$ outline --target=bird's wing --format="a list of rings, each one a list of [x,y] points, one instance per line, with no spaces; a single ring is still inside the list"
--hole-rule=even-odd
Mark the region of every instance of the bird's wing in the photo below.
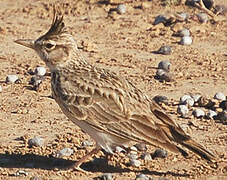
[[[169,138],[162,128],[168,129],[168,124],[176,125],[173,121],[167,119],[164,121],[157,118],[155,113],[153,113],[150,109],[151,102],[145,94],[144,94],[131,83],[127,80],[118,76],[112,72],[101,69],[94,68],[89,70],[83,69],[77,70],[76,74],[73,74],[74,78],[66,78],[69,79],[75,79],[68,81],[63,79],[60,85],[62,90],[60,96],[65,104],[66,110],[67,108],[75,119],[85,121],[94,128],[100,131],[130,140],[140,142],[148,142],[151,144],[159,146],[161,144],[169,143]]]

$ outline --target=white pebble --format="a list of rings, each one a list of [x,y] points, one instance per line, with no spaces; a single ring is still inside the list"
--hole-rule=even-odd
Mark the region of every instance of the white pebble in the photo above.
[[[9,83],[14,83],[19,79],[17,75],[8,75],[6,78],[6,82]]]
[[[197,94],[195,95],[190,96],[192,97],[195,103],[198,102],[201,97],[201,95]]]
[[[180,18],[181,16],[181,18],[183,21],[188,19],[189,17],[190,16],[186,13],[182,12],[182,13],[177,14]]]
[[[214,99],[220,100],[224,101],[222,100],[226,100],[226,96],[221,92],[219,92],[215,94]]]
[[[183,45],[191,45],[192,43],[192,37],[188,36],[185,36],[181,38],[180,44]]]
[[[117,11],[119,14],[123,14],[126,13],[126,6],[123,4],[119,4],[117,7]]]
[[[144,153],[142,156],[143,160],[147,161],[151,161],[152,159],[151,154],[149,153]]]
[[[206,115],[208,119],[215,119],[213,118],[218,115],[217,114],[215,111],[211,110],[210,109],[207,113],[207,115]]]
[[[200,13],[198,14],[197,15],[197,16],[200,22],[202,23],[206,23],[208,20],[208,15],[205,13]]]
[[[29,173],[23,170],[18,170],[17,172],[12,175],[16,176],[28,176]]]
[[[185,36],[189,37],[190,35],[190,31],[189,30],[185,28],[185,29],[180,30],[179,32],[179,36],[183,37],[187,37]]]
[[[159,62],[158,67],[158,69],[162,69],[168,72],[170,71],[170,68],[171,64],[168,60],[164,60],[164,61]]]
[[[40,147],[44,145],[44,139],[40,137],[35,137],[33,138],[28,140],[28,145],[32,147],[33,146],[35,146]]]
[[[0,86],[0,92],[2,92],[2,86]]]
[[[70,156],[72,155],[74,151],[70,148],[65,148],[61,150],[57,153],[57,157]]]
[[[201,118],[205,116],[205,112],[203,110],[199,109],[195,109],[193,112],[193,115],[197,118]]]
[[[113,180],[113,177],[111,173],[104,173],[101,177],[102,180]]]
[[[189,95],[182,95],[184,96],[180,97],[180,104],[185,104],[185,102],[186,100],[191,98],[191,96]]]
[[[122,152],[126,152],[126,150],[119,146],[116,146],[115,151],[119,153]]]
[[[130,149],[133,151],[137,151],[137,148],[135,146],[131,146]]]
[[[82,142],[82,146],[87,147],[88,146],[92,146],[93,144],[93,142],[88,140],[86,140]]]
[[[138,157],[138,155],[134,153],[131,152],[127,155],[129,159],[137,159]]]
[[[35,70],[35,74],[39,76],[44,76],[46,73],[46,68],[41,66],[39,68],[38,66]]]
[[[136,180],[149,180],[149,177],[144,174],[140,174],[136,176]]]
[[[186,116],[189,112],[189,110],[187,106],[185,105],[179,105],[177,109],[177,113],[181,115],[182,117],[186,117]]]
[[[139,167],[141,165],[141,161],[136,159],[130,159],[130,165],[135,167]]]

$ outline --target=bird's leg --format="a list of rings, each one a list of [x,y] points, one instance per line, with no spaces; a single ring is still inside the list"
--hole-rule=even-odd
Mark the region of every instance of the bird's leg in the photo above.
[[[213,18],[216,16],[212,11],[206,8],[202,0],[199,0],[199,4],[195,3],[195,6],[201,10],[205,11],[207,14]]]
[[[92,157],[92,156],[100,151],[100,149],[101,148],[97,147],[84,156],[78,161],[73,165],[73,170],[76,170],[81,172],[88,173],[86,171],[80,168],[81,164],[83,164],[88,158]]]

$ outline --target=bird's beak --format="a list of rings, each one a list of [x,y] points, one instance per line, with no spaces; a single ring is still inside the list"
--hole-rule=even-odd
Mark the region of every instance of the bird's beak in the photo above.
[[[18,44],[22,45],[29,48],[34,49],[35,48],[34,44],[36,44],[34,42],[36,41],[29,39],[20,39],[13,41]]]

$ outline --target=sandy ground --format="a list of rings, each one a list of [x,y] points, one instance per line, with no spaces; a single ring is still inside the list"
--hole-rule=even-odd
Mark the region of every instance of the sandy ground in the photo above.
[[[216,122],[212,120],[189,118],[180,118],[176,111],[176,106],[172,106],[166,109],[175,119],[178,123],[187,125],[187,133],[218,156],[218,168],[214,168],[193,154],[187,159],[170,153],[166,159],[156,159],[147,162],[143,161],[141,167],[133,167],[129,165],[127,156],[116,155],[111,162],[107,162],[103,153],[96,154],[95,161],[90,160],[81,167],[91,173],[87,175],[82,173],[59,170],[77,160],[94,147],[82,147],[81,142],[91,139],[64,116],[55,101],[50,98],[50,76],[46,77],[38,92],[30,89],[28,83],[31,78],[29,71],[33,71],[36,67],[45,65],[33,51],[17,45],[13,41],[20,38],[37,38],[48,30],[52,19],[52,5],[43,0],[22,0],[18,1],[2,0],[0,6],[0,84],[3,89],[0,96],[0,179],[29,179],[35,175],[44,179],[92,179],[101,175],[105,172],[112,174],[115,179],[135,179],[138,174],[143,173],[151,178],[158,179],[162,177],[169,179],[227,179],[227,128],[226,124]],[[117,6],[100,1],[81,1],[65,0],[64,4],[65,8],[65,22],[76,39],[81,50],[90,63],[116,71],[127,77],[150,96],[161,95],[166,96],[174,101],[178,101],[181,96],[188,93],[199,94],[212,98],[216,92],[222,92],[227,96],[227,24],[223,15],[217,23],[208,20],[208,23],[202,24],[195,20],[177,23],[174,27],[156,26],[152,25],[156,16],[163,14],[169,16],[177,12],[186,12],[193,16],[200,10],[182,5],[178,6],[162,6],[158,0],[154,0],[141,6],[141,1],[126,1],[127,12],[121,15],[115,14],[108,18],[108,11]],[[168,60],[172,63],[171,70],[174,74],[174,81],[166,83],[159,82],[154,77],[157,65],[161,60]],[[180,38],[173,35],[174,31],[183,27],[191,29],[193,40],[193,44],[189,46],[178,45]],[[45,139],[45,146],[28,148],[27,140],[35,136],[39,136]],[[65,147],[71,147],[75,152],[70,157],[56,158],[55,153]],[[163,55],[152,53],[163,45],[171,45],[174,52],[170,55]],[[18,84],[5,84],[5,77],[10,74],[17,74],[22,81]],[[13,177],[18,170],[27,171],[27,175]],[[192,121],[198,126],[189,126],[188,121]],[[148,147],[148,152],[153,152],[154,147]],[[227,4],[225,0],[217,1],[217,3]],[[51,4],[60,2],[51,0]]]

